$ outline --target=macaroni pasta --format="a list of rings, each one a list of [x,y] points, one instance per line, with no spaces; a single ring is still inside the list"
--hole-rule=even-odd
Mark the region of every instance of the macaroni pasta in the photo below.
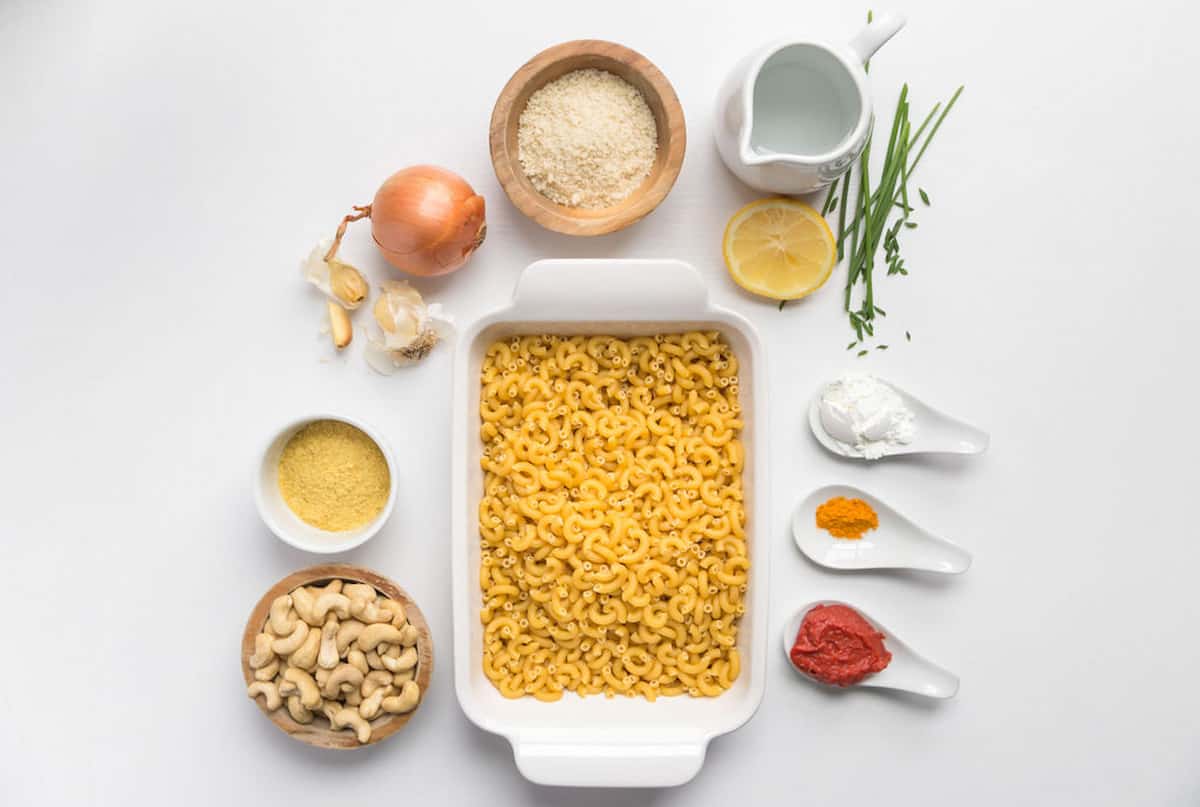
[[[483,670],[503,696],[558,700],[567,689],[579,694],[716,696],[732,685],[740,670],[737,636],[749,571],[742,486],[743,455],[736,356],[717,332],[693,332],[622,339],[609,336],[518,336],[491,344],[480,370],[484,487],[480,508]]]

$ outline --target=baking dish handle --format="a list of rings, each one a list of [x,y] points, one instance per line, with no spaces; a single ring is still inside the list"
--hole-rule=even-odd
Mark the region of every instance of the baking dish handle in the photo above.
[[[513,741],[515,763],[524,777],[535,783],[545,785],[596,787],[664,787],[685,784],[696,775],[704,762],[706,745],[695,743],[641,744],[538,743]]]
[[[609,319],[618,313],[622,318],[653,320],[695,317],[707,308],[707,290],[699,273],[690,264],[673,260],[550,259],[535,262],[525,269],[517,282],[513,295],[513,310],[533,319]]]

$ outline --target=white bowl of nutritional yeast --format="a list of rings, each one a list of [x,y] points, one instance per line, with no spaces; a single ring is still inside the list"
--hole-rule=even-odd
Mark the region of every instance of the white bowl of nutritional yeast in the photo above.
[[[342,415],[321,413],[306,416],[291,421],[278,430],[267,443],[260,456],[254,487],[256,505],[262,520],[275,536],[285,543],[302,550],[318,554],[333,554],[347,551],[362,545],[376,535],[392,514],[397,495],[397,471],[389,447],[378,432],[360,421]],[[279,465],[281,456],[289,440],[304,427],[312,423],[327,420],[345,423],[363,432],[378,446],[387,464],[390,480],[388,496],[384,506],[377,516],[365,525],[351,530],[335,532],[321,529],[303,521],[285,502],[279,486]]]
[[[451,522],[455,689],[464,713],[479,727],[509,739],[517,767],[526,778],[541,785],[655,787],[683,784],[699,773],[711,738],[736,730],[753,716],[761,701],[765,687],[770,528],[767,484],[766,425],[766,365],[760,341],[752,325],[738,314],[712,304],[700,275],[691,265],[671,260],[542,260],[527,267],[517,282],[511,303],[468,326],[457,342],[453,375]],[[485,675],[482,665],[479,508],[483,493],[480,430],[480,372],[486,349],[495,340],[521,334],[607,334],[625,338],[690,330],[719,330],[738,358],[743,421],[746,534],[750,563],[745,604],[737,639],[742,671],[731,687],[716,697],[670,696],[651,701],[638,697],[579,696],[571,692],[548,704],[531,697],[505,699]]]

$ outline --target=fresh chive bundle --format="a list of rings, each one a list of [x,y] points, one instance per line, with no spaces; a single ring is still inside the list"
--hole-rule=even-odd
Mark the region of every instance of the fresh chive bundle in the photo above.
[[[874,136],[868,138],[857,164],[857,192],[852,203],[850,187],[855,171],[854,166],[829,188],[822,210],[823,217],[837,212],[837,260],[847,259],[847,277],[844,292],[844,308],[857,338],[847,350],[873,336],[876,317],[887,315],[875,302],[873,276],[877,251],[882,246],[888,275],[906,276],[909,272],[900,253],[900,229],[916,229],[918,224],[909,218],[914,211],[909,199],[908,183],[932,140],[963,91],[963,86],[958,87],[944,107],[938,101],[914,132],[909,118],[908,84],[904,84],[899,95],[877,185],[872,189],[870,161]],[[930,206],[930,196],[924,188],[917,188],[919,198],[925,206]],[[862,286],[861,297],[855,305],[855,286]],[[900,215],[889,225],[889,220],[897,209]]]

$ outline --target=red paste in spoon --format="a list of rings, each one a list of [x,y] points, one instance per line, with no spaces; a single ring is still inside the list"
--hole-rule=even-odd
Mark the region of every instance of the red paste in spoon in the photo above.
[[[838,686],[848,686],[859,682],[869,675],[886,669],[893,656],[884,645],[884,635],[876,630],[861,616],[847,605],[815,605],[804,617],[790,652],[790,658],[796,667],[822,682]]]

